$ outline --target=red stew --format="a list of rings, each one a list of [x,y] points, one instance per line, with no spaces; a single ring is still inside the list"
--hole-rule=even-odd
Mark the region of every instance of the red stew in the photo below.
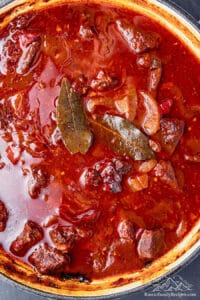
[[[99,278],[139,270],[170,250],[186,235],[200,216],[199,184],[200,180],[200,133],[199,129],[200,115],[200,64],[194,56],[174,35],[148,18],[127,10],[106,6],[74,4],[56,7],[19,16],[0,33],[0,240],[2,248],[10,255],[31,265],[40,273],[70,278],[79,274],[79,280]]]

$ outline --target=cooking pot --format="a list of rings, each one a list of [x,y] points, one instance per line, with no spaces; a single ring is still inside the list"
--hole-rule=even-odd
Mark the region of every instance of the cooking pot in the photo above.
[[[137,272],[131,274],[127,274],[110,277],[103,280],[95,280],[90,283],[81,283],[71,279],[64,281],[58,279],[50,276],[41,276],[35,273],[32,268],[15,259],[10,257],[0,250],[0,272],[4,278],[7,278],[24,289],[50,297],[56,297],[58,299],[65,297],[98,297],[103,299],[133,292],[143,288],[149,285],[174,271],[190,260],[196,255],[200,248],[200,219],[179,244],[150,265]],[[155,20],[170,31],[174,33],[190,50],[200,61],[200,32],[197,25],[194,25],[194,21],[189,17],[177,10],[166,1],[150,0],[81,0],[82,3],[106,3],[130,9],[147,16]],[[17,0],[0,9],[0,30],[14,18],[22,13],[34,10],[43,9],[58,4],[79,2],[80,0]]]

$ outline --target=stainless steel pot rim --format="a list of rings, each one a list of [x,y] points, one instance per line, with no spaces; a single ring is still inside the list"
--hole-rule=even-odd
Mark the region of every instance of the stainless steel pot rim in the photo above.
[[[29,287],[12,279],[5,275],[0,274],[0,280],[11,285],[13,285],[20,290],[50,299],[55,299],[60,300],[64,299],[69,300],[75,299],[84,300],[86,299],[91,300],[118,299],[121,297],[127,296],[134,293],[143,291],[148,290],[148,288],[154,284],[162,281],[162,280],[170,275],[173,275],[175,272],[180,271],[188,265],[194,260],[196,259],[199,254],[200,246],[193,251],[185,259],[184,263],[176,266],[162,275],[158,278],[153,280],[138,287],[131,288],[125,291],[121,292],[116,292],[111,294],[99,296],[88,296],[86,297],[76,296],[58,295],[38,290],[32,287]],[[197,31],[200,31],[200,23],[189,13],[185,10],[179,5],[175,3],[171,0],[153,0],[159,3],[175,12],[178,15],[184,19]],[[0,0],[0,9],[15,1],[13,0]]]
[[[1,8],[14,1],[12,0],[1,0],[0,4],[0,8]]]
[[[198,20],[192,16],[192,15],[179,5],[174,2],[172,1],[174,0],[155,0],[158,2],[164,5],[169,7],[170,9],[175,11],[178,14],[184,18],[186,18],[188,23],[193,26],[196,30],[200,30],[200,20]]]

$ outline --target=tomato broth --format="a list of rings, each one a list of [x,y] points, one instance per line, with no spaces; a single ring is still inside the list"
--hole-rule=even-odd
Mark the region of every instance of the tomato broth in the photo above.
[[[200,214],[199,184],[200,180],[200,133],[199,129],[200,113],[200,65],[198,60],[179,39],[153,20],[128,10],[104,5],[88,5],[79,3],[59,6],[21,15],[12,21],[0,34],[0,239],[1,247],[11,256],[30,264],[38,273],[69,278],[74,276],[87,281],[108,276],[137,271],[147,266],[174,247],[190,231]]]

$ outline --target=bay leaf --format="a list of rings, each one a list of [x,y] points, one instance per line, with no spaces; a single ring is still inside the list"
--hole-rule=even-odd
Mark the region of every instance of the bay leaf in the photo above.
[[[91,125],[94,132],[99,138],[100,140],[117,153],[123,155],[129,155],[132,159],[137,160],[145,160],[154,158],[154,152],[151,150],[147,136],[140,131],[137,127],[130,122],[125,119],[117,116],[106,114],[102,117],[100,117],[95,120],[90,118]]]
[[[59,97],[57,105],[57,124],[61,134],[63,142],[71,154],[74,154],[79,152],[84,155],[88,150],[91,144],[92,140],[92,134],[89,128],[84,109],[80,98],[78,94],[74,90],[66,78],[63,78]]]

